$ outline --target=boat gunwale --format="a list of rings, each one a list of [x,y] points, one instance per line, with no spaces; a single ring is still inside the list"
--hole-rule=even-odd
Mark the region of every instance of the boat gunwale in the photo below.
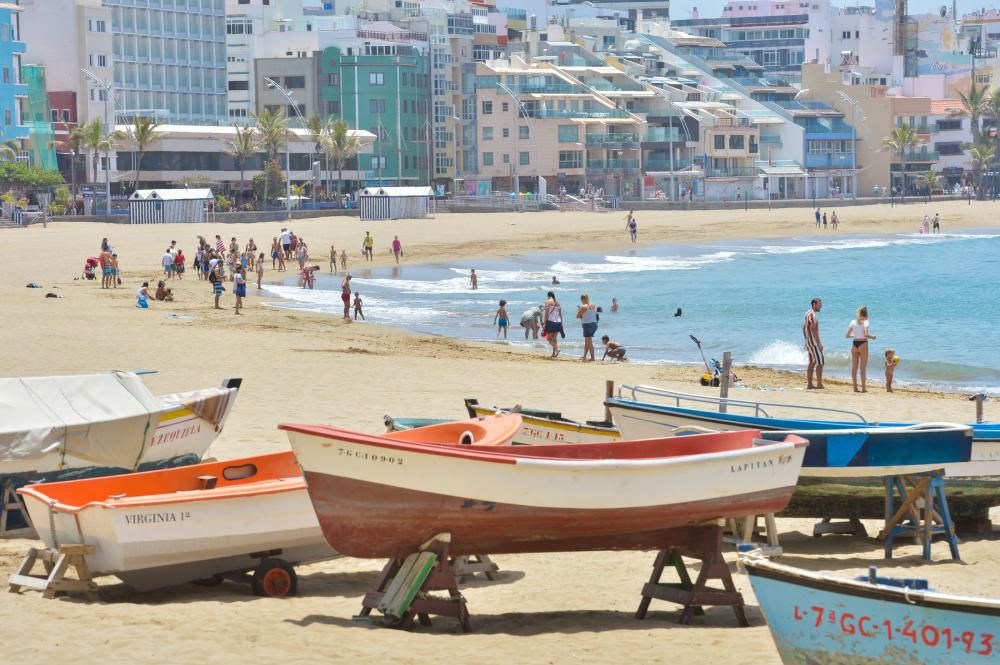
[[[524,423],[537,423],[542,426],[569,431],[606,436],[614,438],[622,438],[620,430],[615,426],[605,427],[583,423],[566,419],[558,420],[527,414],[523,412],[518,412]],[[510,412],[496,407],[488,407],[478,404],[470,404],[469,408],[477,412],[477,416],[481,410],[483,415],[487,417],[494,414]]]
[[[355,432],[325,425],[309,425],[282,423],[277,428],[287,431],[323,439],[417,453],[477,461],[515,465],[563,467],[567,466],[588,468],[603,467],[614,468],[683,463],[745,456],[749,453],[775,451],[775,447],[783,449],[794,449],[808,446],[808,441],[791,434],[790,440],[769,442],[765,445],[713,452],[639,458],[617,458],[595,459],[531,455],[530,451],[542,446],[495,447],[478,449],[468,446],[393,440],[384,437]],[[572,444],[572,448],[597,445],[619,447],[627,445],[629,441]],[[660,439],[634,440],[641,443],[656,440],[667,441],[675,437],[664,437]],[[734,435],[738,432],[719,432],[707,436]],[[754,439],[758,439],[760,432],[756,430],[739,430],[744,436],[747,431],[755,432]]]
[[[907,589],[830,575],[825,573],[796,568],[764,559],[757,559],[749,556],[739,559],[750,576],[757,576],[780,582],[808,587],[816,590],[895,603],[909,606],[913,605],[942,610],[980,614],[1000,617],[1000,600],[955,595],[935,591]]]

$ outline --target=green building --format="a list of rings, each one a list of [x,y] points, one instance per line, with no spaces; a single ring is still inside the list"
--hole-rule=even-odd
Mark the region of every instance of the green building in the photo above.
[[[429,185],[430,155],[433,149],[429,139],[431,125],[431,87],[428,56],[413,46],[405,44],[371,45],[359,42],[357,46],[334,46],[323,50],[320,68],[320,98],[325,115],[346,121],[349,127],[369,131],[377,137],[371,154],[360,155],[360,170],[365,171],[366,185],[407,186]]]

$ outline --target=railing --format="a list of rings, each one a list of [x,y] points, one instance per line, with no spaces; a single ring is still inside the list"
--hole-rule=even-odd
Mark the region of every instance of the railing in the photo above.
[[[638,137],[634,134],[609,134],[605,135],[597,134],[588,134],[586,137],[586,144],[591,145],[616,144],[630,144],[636,142]]]
[[[852,133],[852,126],[838,119],[832,122],[828,123],[817,121],[811,121],[801,125],[807,134],[819,134],[823,135],[838,134],[848,136]]]
[[[557,119],[590,118],[598,119],[605,118],[613,119],[630,118],[629,112],[621,109],[610,109],[585,111],[566,109],[541,109],[526,107],[526,115],[531,118],[546,119]]]
[[[489,196],[482,197],[474,196],[455,196],[443,202],[444,206],[450,210],[461,209],[471,210],[475,209],[525,211],[539,211],[547,202],[536,194],[527,194],[515,195],[514,193],[494,192]]]
[[[576,169],[583,168],[583,160],[559,160],[558,164],[560,169]]]
[[[756,167],[705,167],[705,177],[753,177],[759,175],[759,169]]]
[[[918,125],[913,127],[914,132],[918,134],[926,134],[937,133],[938,129],[936,124],[926,124],[924,125]]]
[[[587,160],[586,164],[586,168],[590,170],[606,170],[629,169],[637,169],[639,165],[637,160]]]
[[[759,141],[761,144],[778,145],[782,145],[782,140],[780,136],[776,135],[767,135],[761,134],[759,137]]]
[[[657,159],[647,159],[643,161],[643,167],[645,171],[670,171],[671,164],[669,159],[655,158]],[[674,172],[688,169],[692,164],[691,160],[674,159],[672,164]]]
[[[651,142],[680,142],[685,140],[681,135],[680,128],[676,127],[666,128],[648,128],[646,134],[644,141]]]
[[[825,154],[807,154],[805,160],[805,166],[808,168],[852,168],[852,153],[827,153]]]
[[[764,407],[769,407],[802,411],[809,411],[827,415],[821,418],[811,418],[819,420],[843,420],[843,418],[833,417],[829,414],[835,414],[839,416],[849,416],[853,419],[857,419],[862,424],[868,424],[867,419],[857,412],[846,410],[790,404],[759,402],[690,394],[666,390],[644,385],[633,386],[627,385],[620,385],[618,391],[618,399],[623,398],[626,393],[630,394],[632,401],[640,401],[638,395],[648,395],[674,402],[675,406],[681,407],[681,401],[710,405],[721,411],[722,406],[748,409],[753,411],[755,417],[773,418]]]
[[[906,153],[906,162],[927,162],[938,161],[940,157],[939,152],[923,151],[918,152]],[[896,155],[896,159],[898,160],[898,155]]]

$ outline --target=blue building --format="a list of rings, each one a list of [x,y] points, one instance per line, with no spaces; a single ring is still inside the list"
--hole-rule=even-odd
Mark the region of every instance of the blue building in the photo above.
[[[25,45],[20,36],[20,14],[22,10],[17,1],[0,1],[0,142],[12,139],[19,140],[28,139],[29,129],[25,122],[28,89],[22,78],[21,65],[22,55],[25,51]]]

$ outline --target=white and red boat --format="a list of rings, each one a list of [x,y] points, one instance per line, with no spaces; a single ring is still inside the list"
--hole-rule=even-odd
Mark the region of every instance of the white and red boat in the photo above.
[[[353,432],[329,426],[283,424],[305,476],[309,494],[327,541],[338,551],[351,556],[375,558],[406,556],[436,534],[449,532],[451,554],[475,554],[620,549],[657,549],[670,546],[671,530],[713,519],[780,511],[788,504],[798,479],[806,447],[805,440],[790,435],[784,442],[763,443],[754,430],[625,442],[517,447],[442,445],[433,435],[421,440],[420,435],[434,427],[411,430],[407,441]],[[499,419],[480,421],[487,426]]]
[[[295,578],[290,564],[335,556],[324,538],[307,495],[304,479],[291,451],[155,471],[34,485],[19,489],[40,538],[49,549],[72,543],[95,545],[95,552],[85,557],[93,575],[115,575],[138,591],[254,569],[258,569],[255,590],[266,595],[286,595],[295,591]]]

